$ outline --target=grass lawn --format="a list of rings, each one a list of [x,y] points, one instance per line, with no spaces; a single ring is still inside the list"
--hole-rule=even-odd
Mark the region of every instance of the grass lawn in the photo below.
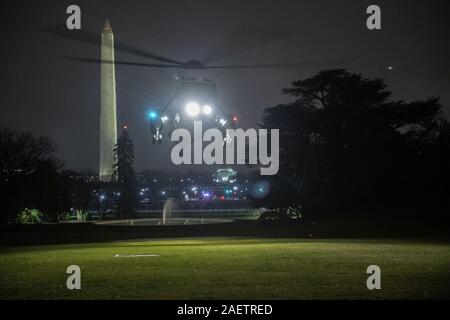
[[[133,299],[137,298],[152,299],[339,299],[397,299],[450,298],[450,243],[403,240],[329,240],[230,238],[201,238],[183,240],[159,240],[72,245],[5,247],[0,248],[0,299],[111,299]],[[372,264],[380,265],[382,274],[381,290],[369,291],[366,286],[366,267]],[[70,291],[66,287],[66,267],[73,264],[79,265],[81,269],[82,289]],[[113,257],[117,254],[160,254],[156,257]]]

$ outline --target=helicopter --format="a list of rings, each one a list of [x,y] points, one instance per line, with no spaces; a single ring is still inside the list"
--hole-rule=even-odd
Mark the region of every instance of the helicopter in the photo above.
[[[226,129],[235,128],[239,119],[235,114],[226,113],[221,106],[219,102],[216,85],[214,81],[210,79],[183,76],[177,78],[180,84],[177,88],[175,94],[161,110],[154,108],[150,109],[148,116],[150,129],[152,136],[152,144],[161,143],[163,137],[162,132],[164,128],[168,127],[168,131],[170,132],[182,125],[184,121],[198,120],[201,119],[206,125],[221,129],[222,133],[226,134]]]
[[[183,71],[198,70],[227,69],[227,70],[273,68],[295,68],[324,66],[349,63],[349,59],[340,59],[313,61],[301,61],[282,63],[252,64],[230,65],[214,64],[215,62],[280,40],[290,35],[287,31],[263,28],[251,28],[243,26],[238,26],[228,34],[223,43],[209,52],[201,59],[190,59],[182,61],[162,56],[146,50],[130,46],[122,42],[115,41],[114,50],[148,59],[153,61],[145,62],[125,61],[121,60],[107,61],[96,58],[79,57],[64,55],[57,55],[62,59],[94,64],[111,63],[117,65],[145,67],[150,68],[174,69]],[[163,139],[163,130],[168,127],[170,131],[180,126],[183,122],[201,119],[222,130],[235,127],[239,119],[236,115],[225,112],[219,103],[217,96],[217,88],[214,80],[182,76],[178,77],[179,85],[175,93],[162,108],[152,108],[148,114],[149,126],[153,144],[161,144]],[[99,35],[85,29],[73,31],[69,31],[63,26],[44,28],[44,32],[57,36],[98,46],[99,42]],[[229,141],[230,137],[224,139]],[[109,25],[108,20],[105,25]]]

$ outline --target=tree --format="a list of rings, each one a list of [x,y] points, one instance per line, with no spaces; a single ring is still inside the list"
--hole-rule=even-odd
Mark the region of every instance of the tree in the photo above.
[[[43,212],[48,219],[54,222],[60,221],[59,220],[61,213],[70,211],[71,205],[71,197],[72,189],[68,177],[60,173],[51,161],[40,161],[35,170],[31,175],[31,184],[32,190],[30,191],[31,201],[31,206]]]
[[[442,190],[449,186],[449,124],[442,115],[441,106],[437,97],[415,102],[389,101],[391,95],[382,79],[370,79],[338,69],[323,71],[308,79],[292,82],[292,88],[285,89],[284,93],[292,95],[295,99],[292,103],[276,106],[265,110],[262,125],[266,128],[280,128],[280,171],[278,179],[283,179],[286,185],[294,186],[300,190],[284,200],[292,204],[300,204],[310,213],[314,212],[356,209],[361,207],[392,206],[415,202],[423,204],[431,200],[424,195],[442,199]],[[424,194],[424,182],[429,190]],[[439,169],[433,167],[434,162],[439,164]]]
[[[6,224],[17,217],[18,214],[28,207],[33,206],[36,199],[35,195],[38,190],[35,177],[42,171],[44,165],[48,168],[53,168],[46,173],[55,173],[61,166],[61,161],[56,157],[57,148],[54,142],[50,139],[46,137],[35,137],[31,134],[26,132],[19,132],[6,128],[0,128],[0,193],[2,198],[1,203],[1,223]],[[41,176],[42,182],[46,182],[47,176]],[[57,189],[48,190],[50,193],[57,192]]]
[[[119,191],[118,208],[120,214],[124,216],[130,216],[133,214],[133,210],[137,203],[137,181],[135,172],[133,168],[134,160],[134,152],[133,143],[129,136],[128,131],[124,129],[121,136],[118,140],[114,150],[116,157],[116,163],[114,167],[115,174],[117,178],[117,182]]]
[[[79,172],[69,170],[65,170],[62,174],[69,185],[71,192],[71,198],[72,208],[76,209],[77,215],[86,216],[89,208],[95,204],[97,204],[98,199],[97,190],[100,190],[101,184],[102,182],[93,178],[97,175],[93,172],[88,170]]]

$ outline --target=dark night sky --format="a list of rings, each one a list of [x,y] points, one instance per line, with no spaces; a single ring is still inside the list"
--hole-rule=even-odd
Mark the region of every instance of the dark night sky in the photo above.
[[[351,71],[385,79],[397,99],[411,100],[433,96],[440,96],[445,107],[446,116],[450,116],[450,35],[449,8],[448,1],[356,1],[316,0],[312,1],[288,0],[212,0],[78,1],[38,1],[15,4],[1,4],[1,66],[0,125],[52,137],[60,147],[60,155],[71,169],[97,168],[98,154],[98,130],[100,66],[68,61],[55,57],[59,54],[98,58],[99,47],[56,37],[40,30],[46,27],[65,24],[67,5],[78,4],[82,11],[82,27],[99,33],[107,16],[111,22],[116,40],[179,60],[200,59],[224,41],[228,32],[237,26],[283,30],[292,34],[278,41],[217,62],[223,64],[265,63],[345,58],[354,59],[346,67]],[[118,127],[127,122],[135,144],[136,170],[169,168],[170,155],[168,146],[152,146],[145,116],[150,106],[160,106],[166,103],[174,92],[176,71],[118,66],[116,70],[117,88]],[[290,100],[280,92],[292,81],[310,76],[324,67],[310,67],[301,69],[227,70],[194,73],[217,81],[220,101],[225,110],[239,114],[242,127],[254,127],[259,120],[263,109]],[[369,4],[378,4],[382,10],[382,31],[370,31],[365,28],[366,9]],[[139,61],[145,60],[116,52],[116,59]],[[390,65],[395,67],[391,72],[385,69]],[[343,66],[330,64],[327,68]]]

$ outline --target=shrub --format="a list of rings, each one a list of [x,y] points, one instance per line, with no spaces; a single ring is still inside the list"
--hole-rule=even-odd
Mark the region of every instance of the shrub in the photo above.
[[[44,216],[39,210],[35,209],[31,209],[25,208],[18,216],[18,223],[23,224],[37,224],[42,222],[44,218]]]

